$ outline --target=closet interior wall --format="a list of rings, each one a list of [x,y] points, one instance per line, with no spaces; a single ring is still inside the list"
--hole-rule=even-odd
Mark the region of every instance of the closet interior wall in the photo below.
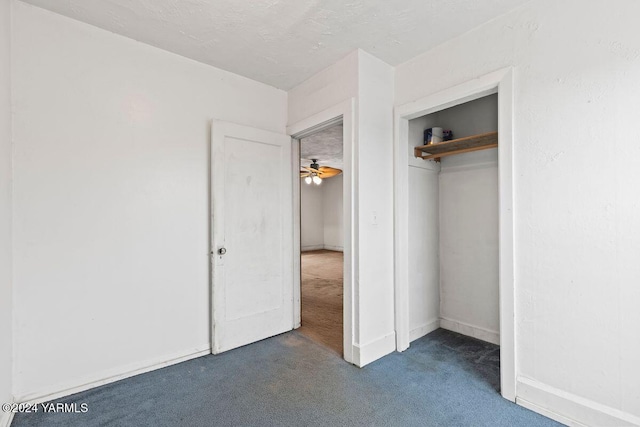
[[[499,344],[498,245],[498,155],[496,148],[444,157],[440,163],[413,158],[413,146],[423,145],[423,131],[427,128],[437,126],[453,130],[455,139],[497,130],[497,95],[492,95],[409,121],[408,155],[409,171],[409,246],[410,250],[409,293],[410,340],[414,340],[439,327],[452,330],[490,342]]]

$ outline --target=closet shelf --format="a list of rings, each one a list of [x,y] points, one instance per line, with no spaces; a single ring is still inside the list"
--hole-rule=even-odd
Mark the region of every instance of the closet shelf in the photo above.
[[[433,144],[414,147],[414,153],[415,157],[427,160],[439,158],[456,154],[493,148],[498,146],[498,132],[490,132],[471,136]]]

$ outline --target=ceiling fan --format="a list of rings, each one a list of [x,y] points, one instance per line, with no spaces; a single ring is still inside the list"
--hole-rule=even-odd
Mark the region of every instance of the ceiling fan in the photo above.
[[[313,183],[317,185],[320,185],[323,179],[329,178],[341,174],[342,170],[326,166],[321,166],[317,163],[318,159],[312,159],[312,162],[309,167],[302,167],[300,174],[301,178],[305,178],[305,183],[309,184]]]

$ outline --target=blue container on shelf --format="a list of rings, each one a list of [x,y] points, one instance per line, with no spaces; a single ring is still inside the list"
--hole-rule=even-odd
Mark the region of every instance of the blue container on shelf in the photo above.
[[[432,137],[432,128],[429,128],[424,130],[424,144],[426,145],[431,143]]]

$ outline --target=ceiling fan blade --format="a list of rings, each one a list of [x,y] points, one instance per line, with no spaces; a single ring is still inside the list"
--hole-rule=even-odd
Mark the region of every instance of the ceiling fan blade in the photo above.
[[[338,175],[342,173],[342,170],[334,168],[328,167],[322,166],[324,167],[320,167],[319,174],[320,177],[324,179],[325,178],[329,178]]]
[[[327,166],[322,166],[318,169],[322,172],[324,172],[335,171],[342,172],[342,170],[335,168]]]
[[[310,176],[310,173],[309,172],[305,172],[301,171],[300,173],[300,177],[303,178]]]

